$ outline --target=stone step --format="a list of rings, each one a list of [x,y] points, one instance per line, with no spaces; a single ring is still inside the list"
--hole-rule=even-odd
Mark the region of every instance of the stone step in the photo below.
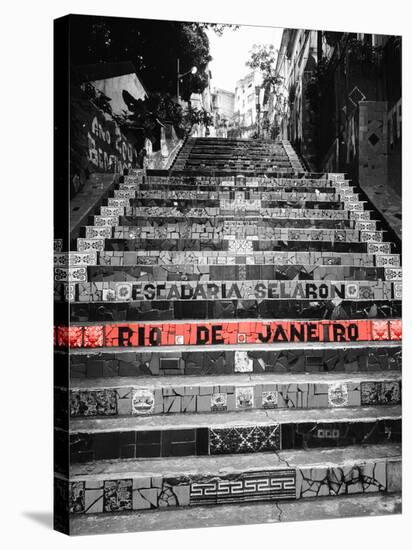
[[[341,300],[360,301],[399,300],[401,290],[398,284],[390,281],[375,280],[363,281],[316,280],[306,281],[292,280],[288,281],[270,280],[219,280],[214,282],[212,277],[208,281],[204,278],[200,281],[152,279],[140,281],[137,268],[132,268],[136,278],[136,282],[112,280],[117,271],[112,270],[109,277],[106,268],[97,268],[101,270],[97,275],[89,276],[89,282],[73,283],[74,301],[83,302],[132,302],[160,300],[179,301],[254,300],[258,299],[267,300]],[[55,292],[60,290],[55,284]],[[146,270],[140,270],[143,276]],[[96,268],[89,268],[95,272]]]
[[[162,272],[173,272],[171,265],[178,266],[175,271],[190,272],[190,266],[203,266],[194,273],[204,274],[210,273],[218,280],[222,280],[222,273],[227,279],[240,278],[235,268],[238,265],[246,266],[246,277],[250,278],[247,272],[259,274],[255,278],[264,279],[270,278],[275,279],[282,277],[288,278],[288,272],[293,273],[292,278],[297,276],[301,278],[312,277],[321,279],[328,278],[328,273],[333,273],[333,277],[338,279],[341,272],[343,280],[351,273],[356,273],[345,269],[351,267],[368,267],[385,268],[400,267],[400,254],[391,254],[391,243],[382,243],[374,249],[369,244],[365,253],[305,252],[278,252],[258,251],[248,255],[208,250],[196,251],[141,250],[133,251],[103,251],[98,253],[97,260],[98,265],[127,266],[133,266],[144,265],[147,273],[151,272],[149,267],[158,265]],[[383,278],[386,273],[365,270],[365,278]],[[55,259],[55,266],[64,266],[66,256],[58,255]],[[234,270],[234,275],[229,275],[230,270],[224,270],[225,266],[229,267]],[[260,270],[247,267],[249,266],[261,266]],[[334,272],[333,268],[342,267],[341,271]],[[322,266],[333,270],[318,270]],[[81,265],[94,265],[93,261]],[[265,268],[270,265],[275,271]],[[283,275],[276,275],[277,270]]]
[[[322,499],[329,502],[328,509],[333,509],[333,500],[339,501],[359,495],[365,498],[389,496],[401,492],[401,449],[399,445],[386,444],[359,448],[333,449],[271,453],[263,455],[248,455],[238,456],[235,462],[226,456],[154,460],[127,461],[127,471],[122,462],[110,461],[99,461],[92,465],[73,465],[69,481],[62,476],[57,476],[57,487],[64,485],[69,489],[71,518],[77,521],[100,514],[108,520],[108,514],[114,514],[115,519],[122,511],[125,517],[136,517],[133,511],[139,510],[149,522],[156,509],[168,507],[167,517],[181,508],[189,515],[191,507],[205,506],[224,514],[225,506],[233,510],[237,504],[249,505],[252,510],[262,502],[281,502],[276,504],[275,516],[279,519],[282,510],[290,506],[305,506],[306,500],[314,507]],[[309,519],[298,516],[293,519]]]
[[[362,240],[348,240],[357,235],[350,235],[347,240],[310,240],[303,235],[298,235],[300,240],[284,239],[275,240],[223,239],[189,239],[177,237],[168,239],[161,238],[151,239],[139,239],[135,238],[119,239],[111,238],[96,230],[95,237],[87,238],[82,241],[78,240],[79,245],[79,251],[87,251],[87,247],[96,239],[105,242],[101,246],[101,250],[112,251],[135,251],[139,250],[176,251],[219,251],[232,254],[249,256],[258,252],[300,252],[304,251],[313,252],[359,253],[367,254],[369,250],[368,244],[388,244],[388,250],[397,251],[392,243],[384,243],[367,240],[367,236],[362,236]],[[401,270],[394,269],[392,280],[401,280]],[[130,233],[135,234],[136,226],[131,226]],[[337,235],[347,236],[338,231]],[[307,237],[314,236],[308,233]]]
[[[402,323],[400,319],[386,320],[333,320],[305,321],[295,320],[269,321],[257,321],[253,319],[244,319],[237,321],[216,319],[211,322],[198,320],[190,321],[157,322],[147,321],[132,323],[126,321],[115,323],[100,321],[98,325],[86,322],[80,324],[74,323],[69,326],[59,325],[54,328],[54,340],[56,348],[65,349],[69,348],[140,347],[178,346],[255,344],[264,346],[271,343],[320,342],[349,342],[400,341],[402,337]]]
[[[344,518],[382,516],[402,513],[401,492],[387,492],[355,494],[304,499],[261,503],[257,502],[250,504],[244,502],[215,506],[188,506],[168,508],[166,514],[163,504],[157,509],[153,508],[149,513],[138,510],[131,510],[126,515],[123,511],[106,514],[90,514],[78,513],[70,515],[70,535],[92,535],[167,530],[186,528],[196,528],[247,525]],[[387,470],[392,472],[392,466]]]
[[[254,176],[193,176],[177,175],[173,173],[169,175],[148,175],[142,180],[137,181],[126,177],[119,181],[119,185],[129,186],[137,191],[152,191],[156,192],[160,190],[174,192],[184,191],[188,192],[197,190],[205,192],[234,193],[240,192],[242,193],[259,194],[263,192],[269,192],[288,189],[294,190],[299,189],[306,189],[310,190],[319,189],[327,190],[334,189],[338,192],[355,189],[352,180],[337,181],[326,177],[296,177],[291,174],[286,174],[282,177]]]
[[[143,256],[125,252],[123,257],[112,252],[104,255],[99,261],[99,266],[90,265],[87,270],[88,282],[134,282],[148,283],[153,280],[163,281],[208,283],[224,281],[277,281],[277,285],[293,280],[295,284],[307,284],[316,281],[328,283],[342,281],[346,284],[357,281],[360,288],[360,293],[351,291],[350,295],[354,298],[367,299],[370,293],[363,288],[376,286],[384,288],[384,283],[392,282],[391,268],[373,267],[373,262],[365,266],[332,265],[282,264],[270,265],[230,263],[225,265],[217,262],[197,268],[193,264],[174,264],[172,267],[159,261],[159,266],[147,265],[141,260],[146,257],[158,259],[154,256]],[[393,283],[393,291],[400,293],[402,284],[399,278]],[[137,259],[136,263],[132,263],[133,256]]]
[[[401,407],[397,405],[354,407],[320,409],[294,409],[240,410],[236,412],[193,413],[150,416],[140,415],[138,419],[134,416],[95,418],[70,418],[70,463],[140,458],[153,458],[231,454],[258,453],[294,449],[308,449],[334,446],[343,447],[350,445],[373,445],[383,443],[401,443]],[[57,428],[56,437],[67,437],[67,433]]]
[[[357,373],[364,373],[368,376],[378,373],[384,377],[389,371],[401,371],[402,354],[399,342],[375,342],[354,342],[321,344],[309,343],[268,344],[264,347],[260,346],[244,346],[216,345],[212,348],[201,344],[195,348],[154,347],[144,351],[127,348],[96,348],[72,348],[68,357],[65,351],[55,351],[55,380],[63,379],[69,362],[72,382],[76,383],[73,379],[91,378],[138,377],[191,376],[194,384],[199,376],[214,376],[219,384],[223,375],[232,376],[233,384],[237,384],[237,377],[245,373],[262,375],[285,374],[290,377],[298,374],[313,375],[320,372],[324,376],[351,376]]]
[[[253,226],[257,224],[276,224],[277,220],[281,222],[299,220],[308,220],[312,221],[316,224],[320,221],[325,220],[338,222],[344,220],[348,220],[360,223],[368,224],[377,221],[372,219],[370,211],[356,212],[339,209],[281,208],[265,209],[258,214],[252,212],[242,211],[245,215],[241,217],[230,211],[224,215],[220,213],[212,218],[203,214],[201,209],[191,209],[185,212],[183,217],[181,210],[177,215],[177,209],[171,207],[169,212],[163,208],[165,215],[160,216],[155,214],[140,215],[136,216],[141,223],[147,220],[157,223],[182,223],[182,221],[174,222],[175,218],[184,218],[183,221],[190,221],[190,217],[195,219],[192,223],[199,223],[220,224],[225,222],[236,223],[239,227],[246,226]],[[127,207],[121,206],[112,206],[104,208],[105,217],[117,217],[124,215]],[[129,199],[113,199],[113,204],[120,204]],[[169,222],[166,218],[171,218]],[[106,215],[110,212],[110,216]]]
[[[274,374],[256,375],[240,374],[234,379],[232,375],[221,376],[217,381],[215,376],[198,377],[194,380],[192,376],[167,376],[160,378],[103,378],[99,380],[89,379],[71,381],[69,396],[70,416],[74,418],[79,417],[115,417],[120,416],[220,412],[234,412],[238,410],[262,409],[267,410],[373,406],[380,405],[385,406],[401,404],[401,371],[388,371],[384,373],[341,374],[343,373],[313,374]],[[67,391],[63,388],[59,390],[62,399],[66,399]]]
[[[303,192],[314,192],[314,190],[321,190],[325,193],[340,193],[347,189],[354,192],[350,181],[336,182],[325,179],[301,179],[279,178],[275,179],[263,178],[246,178],[245,181],[241,180],[217,178],[174,178],[173,176],[160,178],[148,176],[144,182],[138,184],[126,181],[120,184],[124,188],[134,188],[138,194],[137,197],[154,196],[163,196],[167,198],[171,195],[183,198],[187,195],[199,194],[207,198],[212,198],[216,195],[225,197],[240,193],[256,198],[261,198],[280,190],[288,192],[293,192],[299,189]]]
[[[319,228],[309,227],[274,227],[268,226],[259,228],[247,227],[239,231],[235,221],[232,225],[227,222],[215,227],[211,224],[186,223],[182,224],[178,223],[166,225],[165,220],[159,223],[153,221],[151,225],[137,225],[139,221],[135,216],[125,217],[119,219],[120,224],[113,226],[111,238],[118,239],[128,239],[132,238],[141,239],[186,239],[197,240],[204,239],[233,243],[228,246],[236,249],[236,242],[246,242],[245,246],[252,249],[252,241],[261,241],[276,240],[289,241],[344,242],[349,243],[358,242],[363,243],[374,242],[383,243],[385,232],[380,230],[374,231],[360,231],[356,229]],[[86,239],[95,236],[97,232],[86,230]]]
[[[137,224],[141,236],[147,232],[157,232],[162,231],[167,234],[177,232],[188,236],[193,234],[203,236],[210,235],[210,238],[223,237],[237,239],[247,238],[254,239],[260,235],[264,235],[276,232],[283,228],[292,229],[310,228],[320,230],[326,229],[368,231],[376,232],[379,228],[377,220],[365,221],[359,221],[348,219],[314,218],[316,219],[304,218],[288,219],[284,217],[278,218],[274,217],[251,220],[240,221],[236,219],[228,220],[222,217],[210,218],[192,218],[176,220],[172,217],[156,217],[134,216],[133,221],[138,217]],[[132,209],[126,208],[124,212],[117,214],[118,208],[102,207],[100,216],[105,217],[131,215]],[[123,231],[122,226],[115,226],[113,235],[117,236],[115,231]],[[124,218],[120,218],[121,224]]]
[[[306,300],[263,299],[192,300],[175,300],[159,299],[149,300],[145,299],[126,302],[117,301],[111,302],[77,302],[71,298],[69,318],[70,322],[78,323],[84,321],[99,323],[109,320],[113,322],[169,322],[197,319],[210,323],[217,319],[231,320],[236,319],[240,321],[247,318],[257,321],[278,320],[297,318],[303,321],[319,321],[339,318],[356,320],[373,319],[399,319],[402,315],[402,302],[398,300],[364,300],[360,301],[346,300],[316,300],[315,302]],[[56,302],[55,317],[58,322],[67,320],[67,308],[64,302]],[[303,339],[303,331],[299,329],[298,333]]]

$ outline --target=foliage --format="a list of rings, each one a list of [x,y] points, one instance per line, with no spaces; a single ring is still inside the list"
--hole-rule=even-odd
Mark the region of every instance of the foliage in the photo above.
[[[247,62],[247,66],[254,70],[258,70],[262,75],[262,86],[266,89],[270,89],[282,83],[283,79],[276,73],[276,66],[278,51],[273,44],[266,45],[262,44],[255,44],[250,53],[250,58]]]
[[[204,109],[200,109],[189,106],[184,112],[182,121],[184,126],[186,130],[189,130],[192,126],[196,124],[203,125],[207,128],[213,125],[213,117],[209,112]]]
[[[74,65],[132,61],[138,73],[150,93],[157,92],[173,95],[176,89],[177,59],[180,59],[180,69],[182,73],[195,66],[199,69],[195,75],[188,75],[182,82],[180,91],[183,99],[187,101],[192,93],[201,93],[208,84],[208,75],[207,66],[211,58],[209,50],[209,41],[206,33],[206,29],[212,29],[218,34],[222,34],[226,28],[237,28],[230,25],[223,25],[204,23],[188,23],[169,21],[117,18],[94,16],[72,16],[71,60]]]
[[[373,46],[370,41],[360,40],[354,37],[350,37],[347,42],[347,51],[350,57],[360,63],[375,63],[379,61],[381,54],[383,50],[382,46]]]

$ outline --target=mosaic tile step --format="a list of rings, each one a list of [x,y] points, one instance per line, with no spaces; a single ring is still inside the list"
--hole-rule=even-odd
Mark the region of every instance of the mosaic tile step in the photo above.
[[[208,265],[184,264],[184,258],[180,258],[183,264],[176,264],[168,265],[162,262],[157,265],[146,265],[141,259],[145,257],[132,253],[125,252],[124,256],[106,255],[100,258],[101,265],[87,267],[88,282],[123,282],[127,283],[138,282],[145,284],[152,281],[169,281],[193,284],[232,282],[251,281],[262,282],[275,281],[279,284],[305,284],[309,281],[317,281],[321,284],[328,281],[335,283],[340,281],[346,284],[350,281],[361,286],[376,286],[380,288],[386,285],[393,284],[396,291],[400,291],[401,280],[390,281],[399,270],[392,272],[392,268],[373,267],[373,258],[369,258],[369,266],[365,267],[354,265],[305,265],[292,263],[272,265],[258,265],[242,263],[225,265],[215,262]],[[124,265],[119,265],[119,259],[124,261]],[[383,257],[376,257],[377,261]],[[149,258],[160,259],[153,256]],[[189,253],[184,256],[189,257]]]
[[[321,219],[289,219],[285,217],[267,219],[242,221],[217,218],[212,220],[204,218],[192,218],[184,221],[165,218],[137,219],[136,236],[145,232],[162,231],[166,234],[176,232],[186,237],[190,233],[203,234],[217,235],[224,239],[226,235],[233,235],[233,238],[239,238],[254,237],[265,238],[265,232],[269,231],[271,236],[275,230],[282,228],[343,229],[349,229],[361,231],[376,231],[378,222],[374,220],[368,221]],[[113,235],[118,238],[116,231],[124,231],[124,226],[115,226]],[[126,238],[126,235],[119,235]]]
[[[71,322],[104,322],[108,320],[115,322],[152,321],[177,321],[188,320],[243,319],[280,320],[294,318],[310,321],[330,319],[389,319],[400,318],[402,314],[402,304],[400,300],[375,300],[351,301],[319,300],[315,301],[301,300],[203,300],[188,301],[182,300],[173,301],[163,300],[145,300],[129,302],[76,302],[70,298],[71,305],[69,318]],[[62,302],[55,302],[55,319],[63,323],[67,318],[66,305]]]
[[[266,240],[301,241],[352,242],[382,242],[386,231],[361,231],[353,229],[304,228],[272,227],[253,228],[253,226],[249,226],[244,239],[234,237],[230,238],[230,233],[236,233],[236,225],[223,223],[221,228],[215,228],[211,223],[206,229],[202,223],[184,227],[179,224],[146,225],[142,226],[134,225],[139,221],[132,217],[122,216],[119,223],[125,227],[114,227],[113,232],[113,238],[170,239],[199,239],[228,241],[228,248],[234,251],[242,245],[252,250],[252,239],[265,241]]]
[[[326,421],[319,417],[312,421],[313,411],[309,409],[280,409],[276,411],[265,411],[253,410],[246,413],[229,413],[141,416],[137,425],[135,417],[107,418],[71,418],[70,457],[72,463],[100,460],[110,460],[157,457],[214,455],[227,454],[258,453],[291,449],[304,449],[336,446],[340,447],[359,444],[399,443],[401,439],[400,408],[388,406],[380,409],[369,407],[361,409],[345,408],[347,419],[333,414],[343,409],[329,409],[328,414],[334,416]],[[374,410],[378,416],[372,417],[364,416],[364,411]],[[350,419],[349,414],[362,411],[362,416]],[[259,414],[266,413],[270,418],[259,420]],[[298,414],[304,413],[307,417],[299,421]],[[231,423],[225,423],[224,418],[232,416]],[[150,420],[156,423],[152,428],[146,425]],[[198,424],[190,422],[192,418],[198,419]],[[173,420],[180,421],[177,425],[172,424]],[[321,408],[318,412],[325,413]]]
[[[332,425],[338,423],[365,423],[381,420],[395,421],[401,418],[401,405],[372,405],[365,407],[330,407],[327,411],[323,409],[273,409],[261,410],[257,409],[247,410],[239,410],[235,412],[197,413],[188,413],[180,415],[163,415],[156,417],[148,415],[141,415],[138,419],[133,416],[97,418],[93,417],[83,418],[73,418],[70,423],[70,434],[86,433],[131,432],[143,432],[152,430],[167,431],[186,429],[214,429],[239,427],[252,428],[256,426],[267,426],[289,424],[298,425],[306,423]],[[285,445],[294,447],[294,441],[285,440]]]
[[[267,186],[263,189],[258,187],[244,190],[231,190],[230,187],[224,188],[217,186],[213,189],[196,188],[180,189],[175,189],[174,186],[166,190],[164,185],[159,184],[157,189],[142,189],[140,185],[136,190],[135,198],[131,199],[130,206],[140,206],[142,200],[183,201],[208,201],[233,200],[240,199],[249,201],[260,200],[260,201],[279,199],[279,191]],[[291,193],[298,188],[301,193],[312,193],[316,190],[321,189],[320,193],[327,194],[335,194],[343,192],[339,188],[328,185],[323,187],[317,186],[306,186],[286,185],[276,187],[287,193]],[[127,186],[122,186],[122,188],[127,188]]]
[[[272,501],[263,502],[222,504],[218,506],[202,506],[200,515],[198,507],[171,507],[165,514],[163,508],[152,509],[150,513],[143,513],[139,510],[127,513],[95,514],[71,514],[70,519],[70,534],[74,536],[86,534],[90,535],[152,531],[157,530],[171,530],[182,527],[195,528],[264,524],[283,522],[362,517],[384,516],[402,513],[402,501],[400,493],[377,492],[377,493],[352,494],[336,496],[319,497],[315,499],[283,500],[276,501],[276,511]]]
[[[400,341],[402,337],[402,320],[364,320],[291,321],[265,322],[250,320],[237,321],[191,322],[155,323],[113,323],[102,322],[98,325],[86,324],[54,327],[54,343],[56,348],[142,347],[251,344],[265,345],[273,343],[298,342],[350,342],[373,341]]]
[[[289,206],[292,210],[330,210],[339,211],[344,210],[344,203],[340,202],[332,202],[328,203],[324,202],[315,203],[314,201],[276,201],[268,201],[263,204],[258,206],[252,203],[250,208],[243,208],[236,204],[228,203],[218,207],[197,207],[159,206],[145,206],[133,208],[132,215],[138,218],[148,218],[152,217],[159,218],[214,218],[219,217],[248,219],[252,217],[259,219],[276,217],[276,212]],[[106,225],[109,223],[104,223],[95,215],[95,225]],[[363,211],[363,203],[357,203],[361,206],[357,211]]]
[[[190,273],[191,266],[200,266],[194,273],[212,273],[216,280],[233,279],[232,270],[236,273],[235,279],[239,279],[235,267],[240,264],[246,267],[247,273],[256,273],[256,279],[277,278],[276,271],[266,271],[267,266],[274,266],[287,276],[288,271],[295,272],[294,277],[300,270],[308,276],[312,273],[315,278],[322,279],[326,276],[316,275],[318,266],[326,266],[333,268],[337,266],[382,267],[400,267],[400,254],[390,254],[391,248],[390,243],[383,243],[386,247],[387,254],[373,254],[369,251],[364,253],[308,252],[285,252],[259,251],[246,255],[211,250],[193,251],[160,251],[152,250],[130,251],[101,251],[98,256],[98,264],[104,266],[131,266],[145,265],[147,270],[151,268],[147,266],[155,265],[159,273],[172,272],[181,269],[183,273]],[[343,274],[333,277],[346,279],[350,273],[345,270],[335,272]],[[254,266],[256,270],[250,270],[248,266]],[[88,269],[90,277],[94,269]],[[383,278],[376,273],[375,278]],[[270,276],[262,275],[269,272]],[[231,268],[225,271],[225,266]]]
[[[289,208],[282,206],[270,209],[260,209],[254,214],[245,210],[240,220],[236,212],[226,211],[224,215],[216,215],[212,218],[205,216],[191,216],[190,210],[185,212],[185,219],[196,218],[200,223],[209,221],[210,223],[223,221],[233,219],[243,225],[258,222],[269,222],[273,220],[286,219],[334,220],[336,221],[345,220],[362,221],[367,222],[371,220],[373,212],[368,210],[356,211],[344,210],[341,203],[336,203],[337,208],[299,208],[299,205]],[[134,202],[134,199],[109,199],[111,206],[106,208],[125,208],[129,205],[124,201]],[[151,216],[160,221],[164,218],[170,217],[175,220],[176,216],[168,216],[166,211],[164,216]],[[150,216],[146,214],[136,218],[141,218],[140,223],[144,220],[150,220]],[[180,213],[179,217],[183,217]]]
[[[166,194],[175,192],[186,191],[190,192],[202,190],[206,192],[212,192],[229,190],[233,192],[248,190],[253,193],[258,193],[281,189],[332,189],[339,190],[343,188],[350,188],[354,189],[350,180],[334,181],[326,178],[302,178],[298,179],[293,177],[286,178],[276,178],[262,177],[258,178],[248,177],[244,178],[194,177],[159,177],[147,176],[144,181],[136,185],[136,189],[143,192],[157,192],[163,190]]]
[[[214,193],[214,197],[202,197],[201,194],[193,192],[191,197],[182,197],[175,192],[170,193],[162,192],[162,196],[158,196],[153,192],[148,196],[149,192],[142,192],[139,190],[135,192],[132,206],[178,206],[186,208],[207,208],[220,207],[226,209],[235,208],[238,204],[241,208],[250,209],[254,209],[259,205],[262,207],[267,207],[266,203],[270,203],[274,201],[305,201],[328,202],[344,202],[350,195],[352,198],[351,202],[357,202],[359,198],[357,194],[340,192],[336,193],[334,188],[328,188],[327,191],[305,191],[300,188],[293,191],[287,191],[287,188],[282,190],[260,193],[256,196],[250,193],[242,192],[234,192],[236,193],[224,192]],[[134,191],[134,187],[124,186],[119,189],[125,190],[129,189]]]
[[[252,176],[236,175],[227,176],[201,175],[197,176],[192,174],[188,175],[181,173],[175,175],[174,171],[167,176],[161,175],[153,175],[153,171],[148,171],[143,181],[140,185],[147,186],[154,186],[158,184],[170,185],[174,187],[176,185],[191,185],[195,187],[199,185],[215,185],[219,186],[261,187],[267,185],[295,185],[299,187],[301,185],[325,185],[346,186],[351,184],[351,180],[345,178],[337,179],[331,175],[323,173],[315,173],[303,172],[298,175],[289,172],[282,175],[274,176],[262,175],[264,176]],[[129,181],[127,175],[124,179],[125,182]]]
[[[368,243],[356,241],[348,242],[337,239],[333,242],[329,241],[301,240],[237,240],[182,239],[178,237],[171,239],[107,239],[102,246],[108,251],[166,250],[171,251],[226,251],[237,255],[241,254],[248,255],[257,252],[271,251],[276,252],[281,251],[300,252],[304,251],[309,252],[364,253],[368,253]],[[391,250],[391,243],[376,243],[388,245],[388,249]],[[85,247],[81,242],[79,250]]]
[[[353,301],[382,300],[397,300],[401,298],[402,283],[378,280],[374,281],[358,281],[354,282],[313,280],[308,282],[296,280],[270,280],[226,281],[206,282],[203,277],[201,281],[182,281],[142,280],[135,282],[129,282],[125,280],[120,282],[110,281],[107,273],[103,271],[106,281],[73,284],[74,301],[85,302],[106,302],[155,301],[180,301],[263,300],[349,300]],[[60,291],[55,284],[55,292]]]
[[[293,500],[309,497],[347,498],[347,494],[389,494],[401,490],[401,450],[399,445],[375,445],[367,448],[348,447],[346,455],[339,449],[314,450],[309,453],[300,451],[290,452],[270,453],[260,456],[260,462],[256,461],[256,455],[239,456],[235,466],[226,456],[174,459],[166,461],[129,461],[129,472],[123,471],[121,463],[98,462],[97,467],[86,470],[82,464],[74,466],[69,483],[65,478],[58,478],[59,483],[68,485],[63,489],[70,493],[70,514],[79,517],[84,514],[113,513],[136,510],[154,510],[167,507],[256,502],[284,499]],[[317,505],[311,499],[311,506]]]
[[[321,373],[329,378],[344,372],[347,376],[362,372],[371,377],[375,373],[386,377],[390,372],[400,371],[402,363],[402,353],[400,345],[395,342],[375,342],[371,345],[366,342],[362,344],[350,343],[329,343],[327,347],[313,344],[289,344],[281,349],[272,344],[262,348],[257,347],[250,349],[243,347],[227,349],[231,346],[222,346],[218,349],[201,346],[195,350],[175,350],[167,351],[163,348],[155,348],[151,351],[131,351],[126,348],[113,351],[109,348],[93,350],[80,348],[71,350],[70,355],[61,351],[55,352],[55,383],[66,384],[65,374],[69,365],[72,384],[78,384],[81,379],[102,379],[100,384],[105,384],[104,378],[125,377],[156,377],[196,376],[193,383],[201,376],[219,376],[215,383],[222,384],[221,377],[235,374],[232,385],[236,384],[237,377],[245,373],[265,376],[277,373],[293,376],[298,373],[314,374]]]
[[[145,378],[138,381],[129,378],[74,381],[70,384],[70,417],[93,417],[218,412],[259,409],[351,407],[401,404],[400,371],[373,375],[354,375],[343,377],[339,375],[284,375],[239,375],[234,381],[232,376],[227,376],[218,381],[212,377],[198,377],[195,382],[191,377],[165,377],[161,379]],[[56,400],[62,402],[67,399],[67,390],[57,390]]]

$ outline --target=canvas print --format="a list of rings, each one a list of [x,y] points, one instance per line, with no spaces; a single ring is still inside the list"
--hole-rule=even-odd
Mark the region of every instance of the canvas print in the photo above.
[[[401,36],[229,24],[72,15],[55,20],[55,237],[54,244],[55,528],[67,534],[82,535],[401,513],[401,342],[402,338],[401,181],[402,108]]]

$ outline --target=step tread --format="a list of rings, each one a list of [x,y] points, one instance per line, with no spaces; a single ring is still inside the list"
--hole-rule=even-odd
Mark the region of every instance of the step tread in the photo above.
[[[228,344],[204,345],[190,346],[192,345],[178,346],[163,346],[147,348],[111,347],[91,348],[70,348],[70,355],[98,355],[106,353],[114,354],[141,353],[170,353],[177,357],[184,352],[207,352],[212,353],[218,351],[270,351],[277,352],[285,350],[295,350],[300,348],[310,350],[325,350],[325,343],[270,343],[263,346],[260,344],[242,344],[234,345]],[[327,343],[327,350],[378,348],[395,347],[401,347],[401,341],[381,341],[377,340],[372,342],[368,341],[352,342],[331,342]],[[67,350],[56,349],[54,353],[67,353]]]
[[[379,419],[401,419],[401,405],[396,406],[327,408],[323,409],[270,409],[266,410],[254,409],[249,411],[202,413],[183,413],[174,415],[134,416],[106,418],[71,418],[70,423],[70,433],[98,433],[114,431],[142,431],[205,428],[219,428],[239,426],[245,427],[250,426],[296,423],[319,422],[325,423],[342,422],[373,422]]]
[[[284,522],[385,515],[402,513],[402,502],[400,493],[393,494],[368,494],[302,499],[295,501],[281,501],[274,503],[233,504],[220,506],[188,507],[130,513],[104,514],[80,514],[72,516],[70,520],[70,535],[82,535],[124,533],[140,531],[153,531],[192,528],[216,527],[220,526],[264,524]]]
[[[195,386],[238,386],[244,384],[250,385],[259,384],[325,384],[347,382],[359,383],[363,381],[396,381],[401,379],[401,371],[380,371],[382,372],[358,373],[319,373],[307,374],[303,373],[297,374],[282,373],[254,374],[219,375],[203,376],[190,375],[151,377],[122,377],[94,379],[75,379],[70,386],[70,390],[92,390],[104,388],[122,388],[139,387],[162,388],[166,386],[180,387]]]
[[[109,479],[115,474],[118,478],[127,477],[139,477],[163,475],[171,476],[209,474],[225,474],[252,471],[261,471],[269,469],[292,467],[304,467],[336,465],[342,466],[349,465],[362,461],[369,461],[378,459],[399,460],[402,452],[402,446],[398,444],[382,444],[378,445],[352,446],[347,447],[304,450],[293,450],[264,453],[229,455],[193,456],[176,458],[117,460],[100,460],[89,463],[80,463],[72,464],[70,468],[70,479],[77,477],[84,479]]]

